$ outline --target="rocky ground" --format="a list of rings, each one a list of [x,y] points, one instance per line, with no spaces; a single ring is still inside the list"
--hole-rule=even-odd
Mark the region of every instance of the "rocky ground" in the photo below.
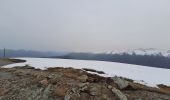
[[[149,87],[139,84],[133,82],[132,80],[118,77],[106,78],[96,75],[87,73],[86,71],[78,69],[66,68],[56,67],[58,68],[50,68],[46,70],[33,69],[35,68],[28,66],[24,66],[22,67],[18,67],[6,69],[7,68],[0,68],[0,100],[170,100],[170,88],[166,86],[162,85],[159,85],[160,88],[153,88]]]

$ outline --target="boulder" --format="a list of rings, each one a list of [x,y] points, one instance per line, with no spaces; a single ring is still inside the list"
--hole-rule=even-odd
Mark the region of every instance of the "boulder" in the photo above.
[[[127,97],[119,90],[113,87],[112,90],[112,91],[115,95],[117,99],[122,100],[127,100]]]
[[[9,91],[8,89],[0,89],[0,96],[2,96],[6,95]]]
[[[90,95],[95,96],[102,94],[101,93],[101,86],[96,84],[93,84],[89,86],[88,89]]]
[[[115,83],[116,83],[119,89],[124,89],[128,87],[129,86],[129,82],[121,78],[117,77],[113,77],[112,79],[114,82]]]
[[[110,85],[109,84],[107,88],[109,89],[112,89],[112,86]]]
[[[77,76],[77,80],[79,80],[81,82],[86,82],[88,78],[88,76],[86,75],[82,75],[78,77]]]
[[[53,88],[55,88],[53,92],[53,96],[54,95],[62,97],[65,96],[67,91],[69,90],[69,86],[66,84],[59,84],[61,85],[57,85]]]
[[[48,86],[48,82],[49,83],[46,77],[45,80],[44,78],[41,82],[40,80],[40,85],[43,86]]]

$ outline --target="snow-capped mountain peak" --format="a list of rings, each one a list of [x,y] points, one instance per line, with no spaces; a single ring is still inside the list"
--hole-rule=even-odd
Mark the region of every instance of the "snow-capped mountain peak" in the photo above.
[[[124,54],[125,53],[130,54],[134,54],[135,53],[137,55],[159,55],[168,56],[169,58],[170,54],[170,50],[162,50],[151,48],[146,49],[140,48],[139,49],[135,49],[125,50],[114,50],[110,52],[107,53],[110,54]]]

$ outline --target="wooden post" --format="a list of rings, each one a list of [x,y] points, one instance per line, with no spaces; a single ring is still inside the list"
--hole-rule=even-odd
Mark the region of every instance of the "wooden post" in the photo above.
[[[4,56],[2,57],[6,58],[6,51],[4,47]]]

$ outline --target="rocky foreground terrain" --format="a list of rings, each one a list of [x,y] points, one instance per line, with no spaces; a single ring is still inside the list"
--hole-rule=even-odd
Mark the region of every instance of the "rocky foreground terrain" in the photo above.
[[[46,70],[34,69],[34,68],[27,65],[26,66],[11,68],[0,68],[0,100],[170,100],[170,87],[165,86],[163,85],[159,85],[159,89],[157,88],[148,87],[140,84],[134,83],[133,80],[123,78],[119,77],[115,77],[105,78],[94,74],[90,74],[88,73],[84,70],[69,68],[64,68],[60,67],[54,68],[50,68]]]

